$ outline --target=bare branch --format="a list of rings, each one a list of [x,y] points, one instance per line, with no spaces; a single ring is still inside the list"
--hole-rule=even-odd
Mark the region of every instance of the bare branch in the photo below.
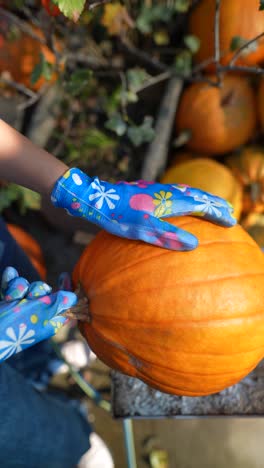
[[[163,81],[165,81],[169,79],[174,74],[170,71],[166,71],[152,77],[149,79],[139,87],[136,90],[135,88],[135,93],[137,93],[141,92],[146,89],[159,83]]]
[[[155,136],[148,148],[144,159],[144,163],[141,172],[141,177],[146,180],[156,180],[165,168],[167,160],[169,143],[174,121],[175,115],[179,101],[183,86],[183,81],[173,76],[168,82],[167,87],[166,87],[159,111],[155,127]]]
[[[217,82],[218,80],[219,86],[221,83],[221,78],[219,69],[220,57],[220,12],[221,0],[215,0],[215,9],[214,30],[214,61],[216,68]]]
[[[221,0],[216,0],[215,3],[215,13],[214,36],[214,60],[216,64],[219,63],[220,59],[220,6]]]
[[[263,69],[259,67],[254,67],[230,65],[222,66],[220,64],[218,68],[220,73],[225,72],[235,71],[240,72],[253,74],[262,75],[264,74],[264,69]]]
[[[90,3],[88,7],[88,10],[92,10],[97,7],[100,6],[101,6],[105,4],[110,2],[112,0],[97,0],[95,1]]]
[[[147,53],[144,51],[139,49],[127,40],[121,40],[120,43],[123,48],[124,48],[127,53],[135,57],[139,62],[144,63],[144,65],[148,68],[150,67],[160,72],[167,71],[168,71],[168,67],[157,59],[152,57]]]
[[[3,73],[0,78],[0,83],[7,85],[25,95],[29,97],[30,98],[34,98],[36,95],[36,93],[35,93],[24,85],[4,76],[3,77]]]

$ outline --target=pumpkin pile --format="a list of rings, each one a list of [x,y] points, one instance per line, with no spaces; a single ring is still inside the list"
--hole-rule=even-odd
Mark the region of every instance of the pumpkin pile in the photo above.
[[[223,197],[233,204],[235,216],[244,227],[252,229],[252,223],[263,226],[264,206],[264,147],[263,143],[264,123],[264,78],[248,74],[242,69],[220,72],[220,86],[213,85],[219,78],[214,61],[214,52],[215,14],[216,4],[215,0],[201,0],[192,10],[189,16],[189,33],[195,35],[200,40],[200,47],[194,55],[194,63],[199,66],[204,65],[201,81],[186,85],[181,97],[176,117],[175,127],[177,136],[187,131],[190,136],[183,151],[188,153],[188,158],[182,159],[182,151],[172,155],[169,161],[169,169],[161,177],[161,182],[174,183],[185,183]],[[232,64],[242,67],[252,66],[261,67],[264,63],[264,11],[259,10],[259,0],[222,0],[220,4],[219,17],[219,49],[220,57],[219,64],[225,66]],[[198,158],[207,159],[200,164],[194,161]],[[224,167],[221,177],[217,163]],[[230,185],[232,177],[236,179],[236,184]],[[249,40],[249,46],[242,46]],[[233,44],[238,41],[237,49]],[[188,163],[189,159],[193,160],[192,164]],[[214,167],[210,161],[215,161]],[[241,53],[236,52],[240,47]],[[264,241],[260,246],[264,247]]]
[[[217,79],[214,61],[214,34],[215,0],[201,0],[192,10],[189,23],[189,33],[199,37],[201,45],[195,56],[196,63],[207,62],[202,80],[186,85],[181,97],[176,117],[176,137],[182,132],[191,135],[185,147],[170,156],[168,169],[161,176],[161,183],[184,183],[227,199],[234,206],[234,214],[240,224],[228,229],[194,217],[170,218],[170,222],[196,235],[199,240],[199,248],[188,252],[173,252],[142,243],[119,238],[102,231],[86,249],[77,264],[73,276],[75,284],[79,286],[88,299],[87,320],[80,323],[80,330],[95,353],[109,366],[142,380],[153,387],[172,394],[194,396],[216,393],[238,382],[252,370],[264,358],[264,256],[259,246],[264,246],[264,148],[261,143],[264,126],[264,78],[257,78],[243,72],[221,73],[221,86],[212,85]],[[264,11],[259,11],[259,0],[222,0],[220,11],[220,62],[226,66],[237,53],[229,47],[235,36],[249,41],[264,31]],[[264,38],[255,40],[254,47],[246,48],[235,63],[253,66],[264,64]]]
[[[237,382],[249,373],[264,356],[264,256],[257,244],[239,225],[228,229],[194,217],[169,218],[171,223],[189,231],[199,238],[199,248],[188,252],[173,252],[140,242],[122,239],[101,231],[83,253],[74,271],[75,284],[80,284],[89,302],[86,322],[80,322],[81,332],[99,358],[111,367],[138,378],[155,388],[172,394],[195,396],[215,393]]]

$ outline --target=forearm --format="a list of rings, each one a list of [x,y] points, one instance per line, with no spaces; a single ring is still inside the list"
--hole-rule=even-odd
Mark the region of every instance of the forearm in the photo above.
[[[67,171],[68,167],[62,162],[44,150],[36,146],[26,138],[8,125],[4,121],[0,119],[0,179],[10,182],[16,183],[38,192],[43,195],[49,195],[56,181],[61,175]]]

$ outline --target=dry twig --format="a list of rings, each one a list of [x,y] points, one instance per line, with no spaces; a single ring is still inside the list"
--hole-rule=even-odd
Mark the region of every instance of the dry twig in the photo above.
[[[183,85],[183,81],[173,76],[169,81],[166,88],[163,99],[161,103],[155,129],[155,135],[154,139],[149,146],[145,157],[141,175],[142,178],[146,180],[156,180],[165,168],[168,154],[168,148],[176,111]]]

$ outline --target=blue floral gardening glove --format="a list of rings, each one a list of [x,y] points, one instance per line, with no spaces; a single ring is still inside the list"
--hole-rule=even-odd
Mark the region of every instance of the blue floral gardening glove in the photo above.
[[[76,304],[77,298],[75,294],[71,292],[61,290],[52,294],[52,287],[41,281],[37,281],[30,284],[27,280],[19,276],[17,271],[12,267],[7,267],[3,273],[1,286],[0,317],[0,362],[5,360],[17,353],[37,343],[54,335],[65,322],[67,319],[59,314]]]
[[[143,181],[139,181],[130,183],[120,182],[113,184],[101,181],[97,177],[91,178],[77,168],[71,168],[61,177],[56,182],[51,195],[51,200],[55,206],[65,208],[69,214],[85,218],[111,233],[121,237],[140,240],[162,247],[174,250],[193,250],[198,244],[198,239],[190,233],[162,220],[161,218],[184,215],[195,215],[199,216],[223,226],[233,226],[237,222],[232,216],[233,208],[227,201],[203,191],[179,184],[162,184]]]

